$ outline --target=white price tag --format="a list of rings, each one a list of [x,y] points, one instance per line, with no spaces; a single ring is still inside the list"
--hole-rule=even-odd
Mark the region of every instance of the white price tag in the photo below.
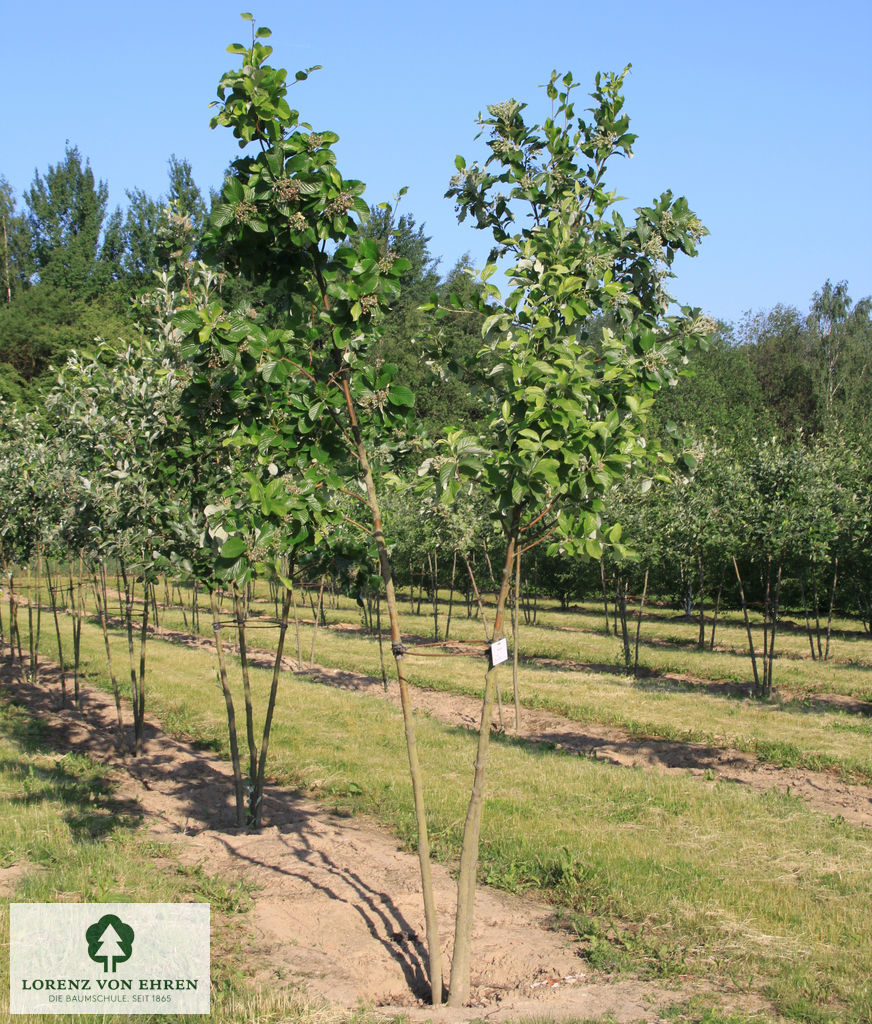
[[[503,638],[496,641],[490,645],[490,658],[491,666],[494,667],[508,660],[507,639]]]

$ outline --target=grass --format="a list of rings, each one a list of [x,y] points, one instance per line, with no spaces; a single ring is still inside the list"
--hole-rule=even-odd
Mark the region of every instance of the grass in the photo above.
[[[535,653],[554,639],[557,652],[573,643],[595,644],[603,650],[589,651],[591,664],[611,650],[610,664],[620,660],[617,639],[584,632],[577,636],[545,626],[524,627],[521,637],[523,656],[519,677],[522,705],[544,709],[582,723],[596,723],[626,730],[631,738],[698,743],[750,752],[762,761],[781,767],[836,772],[849,781],[872,783],[872,720],[793,699],[762,702],[747,698],[747,691],[720,690],[666,675],[633,680],[616,667],[612,672],[574,670],[538,662]],[[416,686],[479,697],[483,688],[484,664],[482,657],[416,658],[413,650],[405,665],[408,677]],[[356,631],[319,630],[316,655],[319,664],[380,676],[381,664],[377,641]],[[464,619],[453,621],[452,635],[460,639],[481,641],[481,623]],[[274,647],[277,633],[272,629],[253,630],[250,642],[262,647]],[[427,626],[427,616],[414,617],[403,615],[404,631],[419,636]],[[725,655],[684,651],[678,669],[687,672],[687,658],[716,662]],[[778,668],[799,691],[795,673],[808,667],[791,660]],[[348,602],[330,614],[332,619],[351,621],[357,610]],[[182,626],[180,614],[165,613],[163,623],[173,628]],[[309,652],[311,627],[304,627],[302,649]],[[544,618],[569,618],[567,614],[551,613]],[[294,651],[293,638],[289,638],[286,653]],[[872,640],[861,653],[872,654]],[[510,686],[506,669],[502,686]]]
[[[795,798],[749,792],[738,786],[589,762],[504,737],[494,742],[480,866],[481,877],[509,891],[536,891],[553,901],[589,960],[598,968],[678,980],[688,971],[766,996],[785,1020],[872,1022],[872,947],[867,908],[872,875],[869,831],[817,815]],[[522,666],[522,692],[530,705],[548,706],[576,718],[621,725],[635,735],[696,739],[750,749],[777,763],[833,768],[868,778],[870,720],[789,702],[761,704],[676,680],[646,679],[637,684],[616,672],[585,673],[529,660]],[[415,842],[400,723],[393,707],[295,678],[284,678],[274,729],[269,772],[287,785],[304,788],[342,813],[367,812],[389,825],[409,847]],[[154,640],[149,644],[149,702],[167,725],[218,751],[226,749],[226,727],[211,655]],[[468,733],[419,717],[419,748],[430,779],[427,797],[436,855],[449,861],[456,857],[474,751]],[[482,684],[482,662],[464,658],[409,660],[410,673],[419,685],[476,693]],[[319,632],[316,660],[378,675],[378,644],[352,631]],[[583,628],[570,632],[559,612],[547,611],[539,627],[522,627],[523,651],[548,651],[547,643],[605,645],[617,654],[616,640]],[[95,625],[84,625],[84,668],[98,681],[103,673],[102,639]],[[739,1021],[708,1003],[675,1020]],[[852,647],[853,670],[868,677],[871,642]],[[481,641],[481,623],[455,618],[451,634]],[[681,647],[683,623],[669,623],[671,658],[698,653]],[[404,629],[424,636],[433,619],[404,613]],[[807,665],[791,656],[776,665],[777,679]],[[328,613],[333,620],[355,621],[356,609],[348,602]],[[268,684],[267,673],[254,671],[253,682],[260,707]],[[123,676],[125,642],[116,635],[113,656]],[[267,628],[254,633],[257,646],[269,646],[272,634]],[[181,616],[166,612],[163,625],[181,626]],[[569,621],[595,623],[594,610]],[[698,655],[718,662],[723,653]]]
[[[805,1020],[813,1005],[827,1009],[822,1019],[872,1021],[872,939],[868,926],[868,894],[872,885],[869,831],[816,815],[799,800],[773,793],[760,797],[737,786],[626,769],[565,756],[538,745],[505,739],[494,742],[480,864],[480,877],[511,892],[537,891],[558,905],[590,961],[600,969],[676,979],[688,972],[718,977],[735,986],[763,992],[787,1018]],[[289,786],[303,788],[342,813],[365,812],[388,824],[409,847],[415,842],[400,720],[394,709],[380,700],[357,697],[295,677],[284,680],[274,725],[270,773]],[[150,707],[196,740],[224,750],[226,727],[210,654],[155,640],[150,643]],[[450,861],[457,856],[474,748],[468,732],[420,717],[418,747],[430,780],[426,794],[436,855]],[[95,626],[85,625],[85,671],[101,675],[101,639]],[[269,675],[256,669],[252,675],[258,711],[262,711]]]

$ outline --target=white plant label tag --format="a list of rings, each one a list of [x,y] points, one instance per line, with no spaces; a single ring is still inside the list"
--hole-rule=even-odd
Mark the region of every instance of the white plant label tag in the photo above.
[[[490,645],[490,656],[491,666],[494,667],[508,660],[507,639],[503,638],[496,641]]]

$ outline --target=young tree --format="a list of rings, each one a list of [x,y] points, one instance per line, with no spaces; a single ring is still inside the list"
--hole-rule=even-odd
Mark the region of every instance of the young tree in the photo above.
[[[236,159],[211,216],[210,241],[213,251],[254,280],[266,283],[281,317],[279,330],[259,325],[257,310],[226,310],[219,301],[178,316],[177,325],[194,336],[193,348],[206,370],[190,395],[204,416],[217,409],[256,448],[268,467],[291,468],[319,495],[341,490],[361,507],[359,528],[372,546],[382,573],[400,690],[417,822],[433,1000],[442,1001],[441,957],[429,865],[429,847],[411,707],[402,662],[404,652],[373,464],[389,453],[413,403],[413,392],[396,380],[396,364],[376,364],[370,353],[384,298],[392,298],[408,262],[364,237],[356,248],[348,244],[370,211],[361,197],[364,183],[343,178],[336,167],[334,132],[313,132],[287,104],[286,72],[266,64],[272,48],[261,43],[271,32],[252,26],[252,45],[233,44],[228,50],[242,57],[242,69],[225,73],[219,86],[220,109],[211,124],[230,126],[242,149],[255,142],[260,152]],[[226,558],[248,560],[247,551],[233,547]],[[275,421],[260,414],[266,409],[282,410]],[[316,542],[314,523],[310,526],[310,543]]]
[[[506,539],[506,552],[492,638],[502,637],[505,608],[518,553],[551,536],[553,550],[599,557],[602,551],[598,496],[637,465],[654,457],[644,429],[658,389],[675,379],[677,362],[715,326],[689,307],[672,316],[665,281],[678,252],[693,255],[705,229],[683,200],[666,191],[648,207],[639,208],[631,226],[613,209],[617,197],[605,187],[609,160],[630,154],[633,141],[621,91],[627,68],[622,74],[597,74],[590,121],[575,113],[573,76],[553,73],[546,88],[553,112],[539,125],[524,122],[525,104],[512,100],[491,106],[480,124],[491,153],[482,165],[457,158],[458,173],[447,193],[456,199],[459,219],[474,217],[477,227],[493,232],[491,259],[481,276],[489,309],[481,332],[497,358],[489,374],[491,412],[478,447],[461,435],[449,441],[437,479],[445,501],[453,500],[465,477],[479,478]],[[492,669],[485,686],[473,783],[463,835],[449,1005],[461,1006],[468,1000],[473,907],[488,744],[496,683]],[[509,259],[509,294],[504,297],[490,281],[500,259]],[[591,316],[606,313],[612,326],[598,325],[598,337],[592,337]],[[609,540],[619,541],[619,527],[613,527]]]

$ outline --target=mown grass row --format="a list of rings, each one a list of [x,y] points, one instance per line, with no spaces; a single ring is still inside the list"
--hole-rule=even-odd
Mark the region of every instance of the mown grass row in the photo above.
[[[600,968],[674,978],[690,972],[763,993],[787,1019],[872,1021],[872,935],[868,926],[868,895],[872,881],[872,838],[867,830],[814,814],[800,800],[771,793],[761,797],[738,786],[682,776],[666,776],[568,757],[543,747],[505,738],[494,742],[480,864],[481,878],[511,891],[535,890],[556,903],[591,961]],[[366,812],[386,823],[411,847],[415,835],[400,720],[394,708],[383,701],[348,694],[296,677],[285,677],[275,719],[270,772],[286,785],[303,789],[343,811]],[[150,702],[167,726],[224,752],[226,726],[211,655],[155,640],[150,641]],[[428,779],[426,794],[436,855],[450,861],[457,855],[474,750],[470,733],[420,716],[419,749]],[[87,623],[83,634],[86,671],[106,684],[99,630]],[[252,678],[259,710],[268,686],[268,673],[254,670]],[[117,659],[124,655],[124,640],[116,635]]]
[[[573,670],[537,661],[534,654],[555,637],[568,646],[571,640],[578,650],[579,638],[541,626],[523,627],[520,646],[523,656],[519,675],[521,702],[527,708],[547,710],[580,723],[595,723],[625,730],[630,738],[697,743],[752,753],[760,760],[778,767],[837,772],[847,781],[872,784],[872,719],[793,700],[763,702],[747,698],[747,691],[718,690],[667,676],[648,676],[637,680],[617,670],[606,672]],[[423,688],[481,697],[486,663],[483,657],[416,657],[412,643],[405,667],[411,683]],[[317,633],[315,653],[317,663],[380,677],[383,654],[389,674],[393,670],[389,648],[380,655],[378,641],[357,629],[321,629]],[[463,619],[451,633],[458,639],[483,644],[481,622]],[[265,649],[275,649],[277,629],[260,628],[251,631],[249,643]],[[328,622],[354,622],[356,607],[344,599],[339,608],[328,611]],[[586,651],[592,643],[618,651],[617,639],[585,633],[580,637]],[[407,613],[402,617],[405,632],[420,636],[427,617],[414,617]],[[184,631],[181,614],[173,609],[162,613],[163,626]],[[301,627],[301,647],[305,661],[311,648],[311,619]],[[802,664],[784,661],[778,670],[792,682]],[[290,634],[285,653],[293,657],[297,645]],[[501,674],[504,692],[511,686],[508,668]],[[723,655],[707,654],[706,661],[715,661]],[[696,652],[684,652],[684,658],[694,657]]]

